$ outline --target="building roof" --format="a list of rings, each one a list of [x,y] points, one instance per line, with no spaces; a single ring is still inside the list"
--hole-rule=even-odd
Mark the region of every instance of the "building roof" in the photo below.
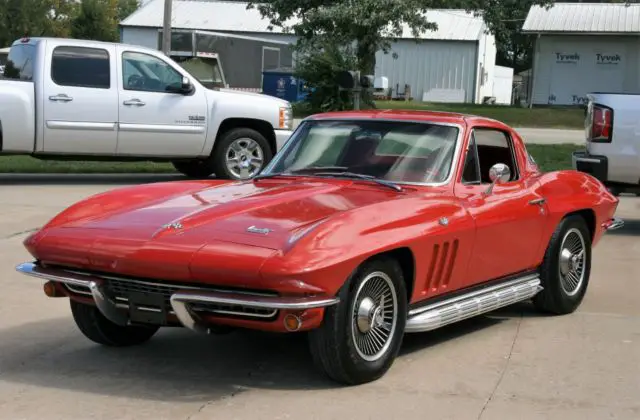
[[[187,29],[211,31],[270,33],[283,33],[282,28],[274,27],[272,31],[268,29],[269,23],[268,19],[263,18],[256,9],[246,10],[247,2],[229,1],[174,0],[172,12],[172,27],[178,29]],[[434,9],[427,12],[428,21],[437,23],[439,30],[423,32],[421,39],[455,40],[474,41],[480,39],[485,27],[483,19],[461,10],[450,10]],[[142,27],[161,28],[163,23],[164,7],[164,0],[150,0],[120,23],[122,27]],[[402,38],[413,38],[411,31],[406,25],[403,29]],[[297,19],[293,19],[286,24],[295,23]]]
[[[605,33],[616,34],[640,32],[640,4],[604,3],[555,3],[550,9],[543,6],[534,5],[530,9],[522,29],[523,32],[538,33]]]
[[[463,10],[451,9],[431,9],[426,12],[427,21],[437,24],[438,29],[423,32],[420,38],[424,39],[441,40],[475,41],[481,38],[486,28],[483,19]],[[411,30],[407,25],[403,25],[403,33],[401,38],[413,38]]]

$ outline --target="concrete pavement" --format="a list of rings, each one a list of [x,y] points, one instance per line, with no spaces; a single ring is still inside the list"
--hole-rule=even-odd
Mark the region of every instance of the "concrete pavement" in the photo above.
[[[21,243],[28,231],[37,228],[69,204],[89,195],[119,186],[124,181],[117,177],[95,177],[97,184],[65,182],[57,185],[25,180],[17,187],[3,183],[0,188],[0,287],[0,419],[223,419],[227,420],[294,419],[453,419],[457,420],[554,419],[640,419],[640,268],[635,259],[640,251],[640,198],[623,197],[617,214],[627,220],[627,227],[606,237],[594,251],[590,289],[582,307],[575,314],[559,317],[538,316],[526,303],[430,333],[407,336],[400,356],[387,376],[374,383],[354,388],[339,388],[314,371],[303,336],[275,336],[266,334],[246,333],[207,337],[180,329],[162,331],[144,347],[123,349],[102,348],[84,339],[72,321],[67,299],[49,299],[43,295],[40,281],[17,274],[13,266],[30,258]],[[138,182],[152,182],[153,177]]]
[[[584,130],[552,129],[540,128],[518,128],[514,127],[527,144],[560,144],[565,143],[581,145],[585,145],[585,135]],[[301,120],[302,119],[294,119],[294,127],[298,126]]]

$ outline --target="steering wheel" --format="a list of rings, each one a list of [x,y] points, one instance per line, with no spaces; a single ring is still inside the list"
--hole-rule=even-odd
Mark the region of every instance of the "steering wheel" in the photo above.
[[[129,77],[127,81],[127,86],[130,88],[140,88],[144,87],[145,82],[144,78],[139,75],[134,74],[130,76]]]

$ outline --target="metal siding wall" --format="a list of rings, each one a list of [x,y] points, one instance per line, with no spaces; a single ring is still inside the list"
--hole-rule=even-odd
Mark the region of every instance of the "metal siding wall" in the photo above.
[[[380,51],[376,55],[375,77],[388,77],[389,85],[393,90],[393,95],[397,94],[395,85],[399,85],[400,93],[404,88],[404,84],[409,84],[414,100],[421,101],[424,93],[432,89],[465,89],[465,102],[472,102],[474,97],[473,85],[476,68],[475,54],[476,50],[476,43],[472,42],[452,41],[424,41],[417,43],[413,40],[401,40],[392,44],[392,49],[387,55]],[[398,55],[397,59],[392,58],[394,52]]]
[[[549,104],[562,105],[579,105],[584,104],[586,94],[595,91],[624,92],[639,91],[640,80],[638,75],[640,36],[575,36],[567,35],[543,36],[538,39],[537,63],[534,69],[534,82],[533,103],[537,105]],[[596,54],[614,55],[619,54],[621,59],[617,64],[598,64]],[[557,53],[567,56],[578,54],[570,60],[558,59]]]
[[[481,63],[484,67],[485,73],[483,82],[481,84],[479,78],[479,94],[476,100],[480,104],[483,98],[494,96],[494,84],[497,48],[494,36],[489,34],[483,34],[480,43],[482,45],[481,49],[481,53],[479,57],[479,62],[478,67]]]
[[[121,27],[121,43],[136,45],[156,49],[158,49],[158,28],[147,28],[125,27]]]

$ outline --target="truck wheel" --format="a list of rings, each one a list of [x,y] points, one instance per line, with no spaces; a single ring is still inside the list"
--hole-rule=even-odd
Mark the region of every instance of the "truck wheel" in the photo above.
[[[574,312],[580,305],[586,293],[589,281],[591,265],[591,236],[585,221],[582,217],[576,215],[565,218],[560,222],[552,236],[541,266],[541,284],[544,289],[533,298],[534,307],[541,311],[560,315]]]
[[[206,178],[215,173],[216,177],[221,179],[244,180],[249,179],[258,174],[272,158],[273,154],[268,142],[265,137],[255,130],[247,128],[235,128],[226,132],[218,139],[211,155],[205,159],[180,161],[174,161],[172,164],[177,171],[191,178]]]
[[[228,131],[223,134],[218,141],[214,149],[213,155],[213,168],[215,173],[218,178],[241,180],[250,179],[259,174],[266,164],[269,163],[273,156],[271,148],[265,137],[257,131],[249,128],[236,128]]]
[[[96,307],[70,300],[70,304],[73,317],[79,329],[87,338],[96,343],[107,346],[117,347],[132,346],[141,344],[147,341],[158,331],[159,327],[155,326],[120,326],[113,323],[104,317]]]
[[[382,377],[392,365],[401,347],[407,316],[407,302],[405,282],[399,264],[394,259],[380,258],[364,263],[349,279],[339,293],[340,303],[327,309],[323,323],[320,327],[309,332],[309,344],[314,362],[319,369],[324,371],[328,377],[340,383],[354,385],[370,382]]]

